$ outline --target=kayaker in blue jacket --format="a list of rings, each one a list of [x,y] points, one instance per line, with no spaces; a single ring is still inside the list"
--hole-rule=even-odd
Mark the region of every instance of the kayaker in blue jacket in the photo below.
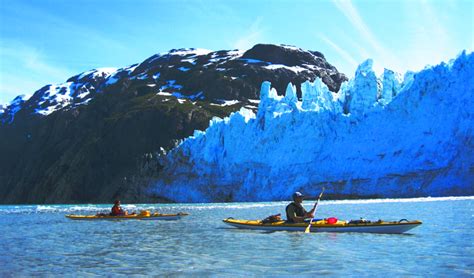
[[[306,218],[313,218],[314,216],[314,212],[315,208],[314,208],[308,212],[306,211],[302,205],[303,200],[304,196],[303,194],[299,192],[295,192],[292,196],[293,198],[293,202],[289,204],[286,208],[287,222],[298,223],[304,222]]]

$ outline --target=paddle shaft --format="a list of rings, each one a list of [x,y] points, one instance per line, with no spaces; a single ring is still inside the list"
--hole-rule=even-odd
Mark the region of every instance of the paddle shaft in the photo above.
[[[324,191],[324,188],[323,188],[313,208],[313,217],[312,217],[308,226],[305,231],[305,233],[309,233],[310,232],[310,228],[312,224],[316,210],[317,210],[317,207],[322,196]]]

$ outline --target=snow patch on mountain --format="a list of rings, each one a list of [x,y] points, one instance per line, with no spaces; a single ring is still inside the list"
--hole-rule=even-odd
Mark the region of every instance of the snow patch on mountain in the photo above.
[[[78,76],[78,79],[82,79],[86,77],[90,77],[94,78],[99,77],[105,77],[109,76],[113,74],[118,70],[117,68],[105,67],[103,68],[99,68],[84,72]]]
[[[20,96],[14,99],[11,104],[4,108],[4,113],[8,114],[7,120],[3,119],[2,123],[11,123],[15,116],[15,114],[21,110],[28,100],[34,102],[27,105],[28,107],[32,107],[33,113],[45,116],[49,115],[59,110],[86,104],[93,98],[94,93],[102,91],[94,86],[100,85],[104,81],[105,86],[112,85],[120,79],[117,75],[120,71],[131,71],[138,65],[134,65],[123,69],[111,68],[99,68],[87,71],[69,78],[67,82],[59,84],[53,84],[47,85],[37,91],[29,98],[25,98],[24,96]]]
[[[295,46],[287,45],[280,45],[283,47],[287,49],[293,50],[296,51],[303,51],[302,49]]]
[[[387,70],[378,79],[372,69],[373,60],[367,60],[359,66],[353,79],[342,85],[338,93],[330,92],[324,83],[319,79],[301,84],[302,100],[297,99],[295,86],[289,84],[284,96],[278,95],[269,82],[263,82],[261,89],[261,96],[257,114],[244,108],[224,119],[213,119],[205,132],[197,131],[160,160],[164,168],[152,190],[154,194],[182,202],[287,200],[293,191],[301,190],[314,197],[324,185],[328,193],[361,196],[404,197],[423,196],[462,195],[474,194],[474,114],[472,108],[474,104],[474,55],[463,52],[458,58],[448,63],[428,68],[418,73],[406,73],[403,81],[397,73]]]
[[[158,72],[153,75],[153,79],[157,80],[158,79],[159,79],[161,74]]]
[[[205,99],[202,92],[199,92],[195,94],[187,96],[177,92],[173,92],[173,93],[169,95],[171,95],[177,98],[180,104],[181,102],[182,104],[185,99],[189,99],[193,101],[200,99],[199,100]],[[167,94],[163,94],[161,95],[165,95]]]
[[[5,113],[7,117],[5,117],[2,121],[2,123],[12,123],[14,119],[15,115],[21,108],[23,103],[25,103],[30,97],[31,96],[24,95],[20,95],[16,97],[15,97],[4,110],[3,113]]]
[[[116,83],[116,82],[120,80],[118,76],[109,76],[111,77],[107,78],[107,80],[105,84],[108,85],[112,85]]]
[[[270,70],[283,69],[281,68],[285,69],[290,70],[296,73],[300,73],[299,72],[308,70],[308,69],[298,66],[292,66],[292,67],[284,65],[278,64],[270,64],[272,65],[265,66],[263,67]]]
[[[237,100],[223,100],[217,99],[219,100],[215,100],[219,103],[212,103],[209,105],[222,106],[229,106],[234,105],[239,103],[239,101]]]
[[[182,56],[189,55],[206,55],[213,51],[205,49],[197,48],[183,48],[181,49],[172,50],[168,53],[171,55],[178,55]]]
[[[272,51],[284,48],[283,52],[276,52],[270,57],[261,56],[262,60],[251,58],[267,52],[268,45],[260,45],[246,51],[240,50],[222,50],[213,52],[209,50],[192,48],[186,49],[175,49],[165,53],[154,55],[140,63],[121,68],[99,68],[83,72],[70,78],[65,83],[48,85],[35,92],[30,100],[0,108],[1,123],[10,123],[17,113],[26,107],[28,111],[26,115],[35,115],[47,116],[59,110],[68,110],[82,105],[86,105],[98,94],[106,92],[121,92],[130,87],[138,89],[145,86],[154,91],[165,91],[181,95],[177,98],[194,100],[203,99],[210,91],[206,91],[198,96],[187,90],[200,91],[194,83],[189,87],[184,74],[195,76],[194,71],[214,71],[226,73],[227,83],[231,80],[245,84],[253,82],[247,78],[248,74],[238,74],[242,67],[253,68],[252,72],[256,74],[262,69],[276,72],[266,74],[286,76],[304,72],[309,77],[321,72],[332,77],[324,78],[325,82],[329,80],[338,86],[345,77],[339,73],[330,65],[319,67],[310,63],[319,61],[313,52],[290,46],[274,46]],[[274,64],[270,62],[275,56],[287,58]],[[294,57],[299,57],[295,66]],[[178,79],[178,81],[168,80],[166,79]],[[292,63],[291,66],[284,63]],[[304,58],[300,57],[303,53]]]
[[[71,100],[73,99],[71,95],[71,87],[73,84],[73,82],[68,82],[63,84],[57,85],[49,85],[49,87],[44,93],[41,99],[38,103],[40,108],[35,109],[35,113],[44,115],[48,115],[55,111],[60,109],[70,104]],[[45,106],[45,109],[40,107]]]
[[[140,64],[136,64],[132,65],[122,70],[128,72],[129,75],[131,75],[134,71]]]
[[[183,86],[178,84],[176,84],[176,80],[167,80],[165,85],[164,85],[160,87],[160,91],[162,91],[170,89],[174,89],[179,90],[183,88]]]

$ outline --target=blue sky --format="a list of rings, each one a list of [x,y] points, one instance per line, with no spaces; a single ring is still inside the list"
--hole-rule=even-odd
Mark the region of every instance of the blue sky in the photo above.
[[[474,50],[474,1],[438,1],[292,1],[280,0],[268,1],[248,0],[219,1],[145,0],[76,0],[72,1],[52,0],[0,0],[0,103],[7,103],[19,94],[29,95],[46,84],[63,83],[69,76],[98,67],[122,67],[139,62],[154,54],[164,52],[174,48],[193,47],[213,50],[228,49],[247,49],[257,43],[287,44],[322,52],[329,62],[351,77],[358,64],[368,58],[375,59],[375,70],[380,71],[386,67],[403,73],[407,70],[419,70],[428,64],[436,64],[453,58],[464,49],[470,51]]]

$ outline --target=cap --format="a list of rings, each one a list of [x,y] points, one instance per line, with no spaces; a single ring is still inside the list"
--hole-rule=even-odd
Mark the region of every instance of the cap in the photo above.
[[[304,197],[304,195],[300,192],[295,192],[295,194],[294,192],[292,196],[294,200],[296,198],[299,197]]]

